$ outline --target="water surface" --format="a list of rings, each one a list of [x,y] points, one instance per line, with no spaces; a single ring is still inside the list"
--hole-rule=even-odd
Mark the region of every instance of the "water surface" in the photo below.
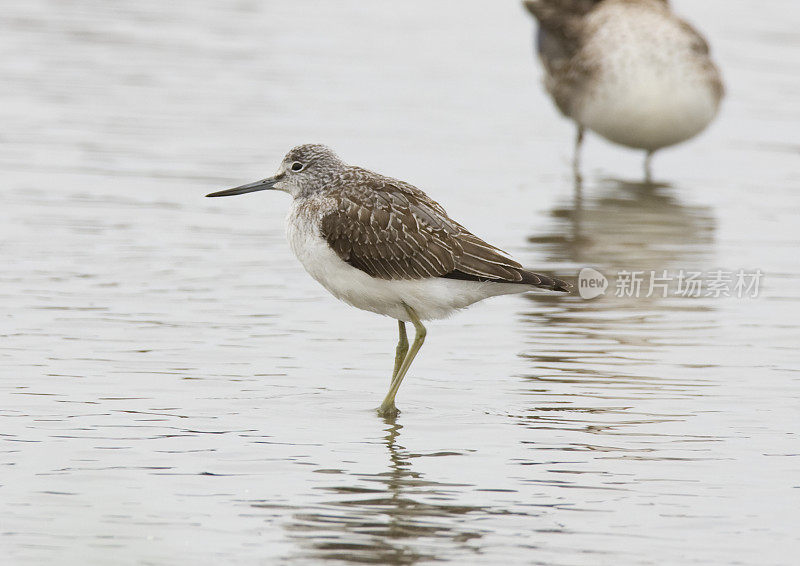
[[[424,563],[588,565],[679,564],[795,564],[800,544],[800,415],[798,245],[798,8],[784,0],[765,12],[757,2],[673,2],[710,37],[729,90],[720,119],[701,138],[656,156],[654,185],[641,183],[641,156],[590,137],[585,147],[583,183],[576,185],[569,168],[573,132],[542,91],[531,49],[532,24],[517,2],[86,2],[14,1],[3,6],[0,166],[4,170],[0,214],[0,447],[0,554],[5,564],[215,564]],[[420,185],[472,230],[530,264],[571,278],[585,265],[610,275],[620,270],[763,270],[758,298],[616,297],[612,286],[603,298],[500,297],[429,327],[428,341],[399,394],[400,418],[390,423],[373,414],[388,386],[396,328],[392,321],[339,304],[301,270],[282,237],[287,195],[267,193],[212,201],[202,194],[269,175],[290,146],[308,142],[331,144],[344,159]]]

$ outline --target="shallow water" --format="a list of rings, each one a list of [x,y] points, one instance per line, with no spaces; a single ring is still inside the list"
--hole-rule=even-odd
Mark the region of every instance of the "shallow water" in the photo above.
[[[570,173],[572,129],[543,94],[531,48],[532,23],[516,2],[234,2],[66,2],[17,0],[4,4],[0,42],[2,207],[0,211],[0,441],[0,556],[5,564],[271,564],[460,562],[470,564],[796,564],[800,543],[800,403],[798,214],[800,210],[798,8],[785,0],[764,11],[757,2],[673,2],[710,37],[729,91],[720,119],[702,137],[655,157],[655,184],[641,184],[641,156],[590,137],[584,151],[584,181],[577,186]],[[428,341],[400,392],[397,422],[379,420],[372,411],[387,389],[396,329],[393,321],[351,309],[328,296],[292,258],[281,232],[287,197],[278,193],[209,201],[204,193],[270,175],[289,146],[306,142],[327,142],[346,160],[417,183],[471,229],[532,265],[572,278],[585,265],[610,275],[620,270],[763,271],[757,298],[617,297],[613,285],[601,299],[501,296],[429,327]]]

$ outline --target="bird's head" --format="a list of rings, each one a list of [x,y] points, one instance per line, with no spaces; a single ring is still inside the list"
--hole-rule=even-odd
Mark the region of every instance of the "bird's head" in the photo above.
[[[306,196],[323,188],[329,181],[337,176],[346,166],[331,149],[324,145],[318,144],[305,144],[296,147],[289,151],[281,162],[276,175],[254,182],[205,195],[209,197],[231,196],[269,189],[287,192],[296,198]]]

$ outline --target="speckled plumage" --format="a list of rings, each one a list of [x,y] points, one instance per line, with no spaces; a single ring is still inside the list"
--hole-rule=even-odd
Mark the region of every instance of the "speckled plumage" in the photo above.
[[[336,180],[325,188],[324,194],[337,204],[321,218],[321,234],[342,260],[374,277],[385,279],[421,279],[433,277],[446,277],[454,279],[528,284],[544,288],[565,290],[551,278],[528,271],[497,248],[487,243],[450,218],[440,205],[414,186],[356,167],[346,167]]]
[[[421,321],[445,317],[476,302],[493,296],[537,290],[568,291],[569,285],[563,281],[526,270],[500,250],[477,237],[447,215],[444,208],[419,189],[407,183],[343,163],[330,149],[322,145],[311,144],[295,147],[286,155],[276,176],[208,195],[213,197],[234,195],[266,189],[276,189],[292,194],[293,201],[286,219],[287,238],[293,252],[310,275],[337,298],[355,307],[399,320],[400,333],[391,388],[379,410],[382,415],[391,416],[397,413],[394,401],[399,385],[424,340],[426,331]],[[409,347],[405,333],[405,322],[413,323],[416,330],[415,342]]]
[[[579,128],[587,128],[616,143],[651,152],[689,139],[707,127],[717,113],[724,91],[719,71],[711,59],[707,42],[692,26],[674,14],[665,0],[525,0],[524,5],[539,22],[537,49],[545,70],[545,86],[562,113],[575,121]]]

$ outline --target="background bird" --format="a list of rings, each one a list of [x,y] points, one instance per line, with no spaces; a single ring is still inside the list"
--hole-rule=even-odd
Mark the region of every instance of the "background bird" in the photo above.
[[[666,0],[526,0],[522,3],[538,22],[537,50],[545,70],[545,86],[562,113],[576,122],[578,128],[575,147],[574,166],[577,174],[584,132],[587,128],[615,143],[646,151],[645,172],[649,180],[651,157],[656,150],[688,140],[706,128],[716,115],[724,92],[721,76],[710,56],[708,43],[691,25],[674,14]]]
[[[570,286],[563,281],[526,270],[502,251],[479,238],[448,216],[443,208],[419,189],[407,183],[343,163],[327,146],[310,144],[296,147],[284,157],[276,176],[207,195],[212,198],[270,189],[287,192],[294,198],[286,222],[287,237],[294,253],[311,276],[336,297],[352,306],[398,319],[399,335],[390,389],[378,410],[384,416],[396,416],[395,397],[402,381],[427,334],[421,321],[446,317],[457,310],[489,297],[540,289],[566,292]],[[410,321],[416,329],[414,343],[409,347],[405,326]]]

